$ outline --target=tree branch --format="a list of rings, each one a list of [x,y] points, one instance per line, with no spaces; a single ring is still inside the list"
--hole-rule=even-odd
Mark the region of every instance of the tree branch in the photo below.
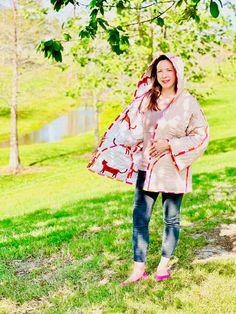
[[[165,13],[172,8],[175,3],[175,1],[174,0],[170,2],[173,2],[171,6],[170,6],[165,10],[162,12],[161,12],[156,16],[152,18],[138,22],[136,22],[129,24],[124,25],[121,27],[128,27],[139,24],[143,24],[149,22],[150,22],[156,19]]]
[[[134,23],[122,25],[123,28],[128,27],[139,24],[143,24],[149,22],[150,22],[156,19],[165,13],[172,8],[175,3],[175,0],[172,0],[172,5],[167,8],[167,9],[162,12],[158,12],[160,13],[156,16],[152,18],[138,22],[134,22]],[[98,31],[97,34],[103,34],[107,31]],[[114,28],[114,26],[111,26],[109,23],[109,26]]]
[[[138,8],[137,7],[133,7],[129,6],[123,8],[125,9],[134,10],[140,10],[145,9],[154,5],[162,4],[165,3],[176,2],[176,0],[168,0],[164,1],[159,1],[158,3],[154,2],[145,6],[142,6]],[[76,2],[77,5],[80,6],[89,7],[89,4],[84,4],[80,2]],[[117,6],[113,5],[103,5],[103,7],[110,8],[117,8]]]

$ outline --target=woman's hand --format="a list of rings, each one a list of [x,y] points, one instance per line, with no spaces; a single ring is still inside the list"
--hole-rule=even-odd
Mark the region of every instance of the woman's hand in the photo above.
[[[170,149],[169,145],[168,140],[164,139],[158,139],[153,142],[149,150],[149,153],[151,157],[156,157],[166,151],[169,151]]]

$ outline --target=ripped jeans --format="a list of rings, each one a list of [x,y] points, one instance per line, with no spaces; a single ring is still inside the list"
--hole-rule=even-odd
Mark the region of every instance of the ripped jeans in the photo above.
[[[149,223],[151,216],[153,207],[158,196],[159,192],[155,192],[145,191],[142,189],[145,181],[146,171],[139,170],[136,185],[135,198],[133,212],[133,233],[132,238],[134,257],[134,261],[139,262],[145,262],[146,260],[147,253],[149,241]],[[174,251],[178,241],[179,236],[180,220],[180,208],[183,194],[167,193],[162,192],[162,203],[163,209],[164,227],[162,241],[162,256],[169,258],[171,257]]]

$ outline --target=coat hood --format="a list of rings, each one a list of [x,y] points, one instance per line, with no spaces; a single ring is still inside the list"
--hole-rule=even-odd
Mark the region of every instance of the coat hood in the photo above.
[[[138,98],[142,96],[146,93],[152,88],[151,73],[151,68],[153,64],[159,57],[163,55],[167,57],[170,60],[174,67],[176,72],[177,80],[177,89],[176,94],[174,98],[176,99],[181,93],[184,89],[184,64],[181,57],[175,55],[170,53],[161,53],[158,57],[154,58],[152,62],[150,63],[139,81],[137,85],[137,87],[134,93],[134,98]]]

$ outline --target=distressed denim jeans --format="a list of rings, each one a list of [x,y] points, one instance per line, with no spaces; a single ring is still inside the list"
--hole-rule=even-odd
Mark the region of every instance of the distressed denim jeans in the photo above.
[[[146,259],[149,241],[149,224],[151,217],[153,207],[158,196],[159,192],[143,191],[144,180],[145,182],[146,171],[139,170],[136,185],[133,213],[133,231],[132,238],[134,257],[134,261],[139,262],[145,262]],[[161,192],[162,194],[163,217],[164,223],[164,227],[162,239],[162,256],[169,258],[172,256],[178,241],[180,224],[180,208],[183,194],[167,193]]]

